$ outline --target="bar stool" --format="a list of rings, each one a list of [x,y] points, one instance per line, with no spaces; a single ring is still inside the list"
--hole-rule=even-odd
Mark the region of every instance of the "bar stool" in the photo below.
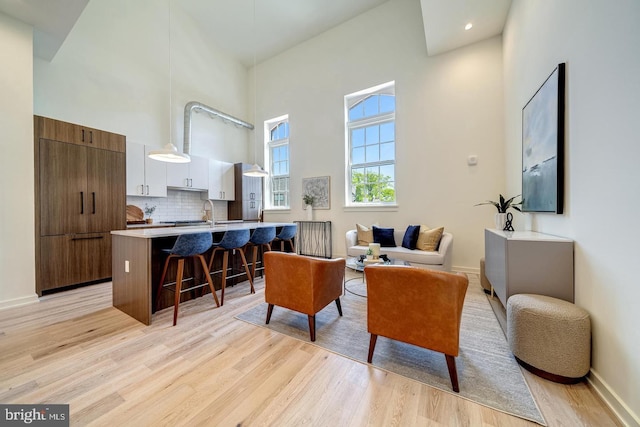
[[[198,284],[186,289],[182,289],[184,266],[184,262],[186,258],[194,258],[199,260],[215,302],[217,307],[221,305],[218,299],[203,253],[207,252],[212,245],[212,236],[210,232],[205,233],[187,234],[179,235],[172,248],[163,250],[165,252],[169,254],[164,264],[163,271],[158,285],[156,297],[156,311],[159,307],[160,303],[160,294],[164,288],[173,285],[173,283],[164,283],[169,264],[172,259],[177,259],[178,261],[176,278],[174,292],[175,296],[174,301],[174,306],[173,327],[177,322],[178,308],[181,294],[190,290],[206,286],[205,284]],[[191,278],[186,280],[195,280],[195,278]]]
[[[291,247],[291,252],[296,252],[294,244],[292,239],[295,237],[297,230],[297,225],[285,225],[278,234],[275,238],[273,242],[280,242],[281,249],[279,250],[284,251],[284,247],[285,241],[289,243]]]
[[[258,268],[256,267],[257,261],[257,256],[259,248],[263,248],[263,257],[265,251],[271,251],[271,243],[276,237],[276,230],[275,226],[269,226],[267,227],[259,227],[255,229],[250,238],[249,242],[249,246],[253,246],[252,263],[252,277],[255,281],[256,273],[256,269],[264,270],[263,266]]]
[[[237,230],[227,230],[224,234],[220,242],[214,242],[213,245],[214,249],[209,262],[209,270],[210,272],[217,252],[222,251],[223,253],[222,279],[220,304],[223,306],[227,275],[229,252],[236,249],[241,255],[243,265],[251,287],[251,293],[255,293],[255,291],[251,274],[249,270],[243,247],[249,242],[250,237],[250,233],[248,229],[241,229]]]

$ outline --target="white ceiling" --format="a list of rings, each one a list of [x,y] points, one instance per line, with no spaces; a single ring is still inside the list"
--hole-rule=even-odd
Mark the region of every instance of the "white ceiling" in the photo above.
[[[34,55],[50,61],[55,55],[87,4],[90,0],[0,0],[0,12],[22,21],[34,27]]]
[[[419,1],[415,0],[307,0],[303,1],[279,0],[258,1],[252,0],[172,0],[172,7],[181,7],[194,21],[204,35],[248,67],[252,65],[255,57],[256,63],[269,58],[388,1]],[[435,55],[500,34],[512,0],[420,0],[428,55]],[[89,0],[0,0],[1,12],[34,26],[34,54],[48,60],[52,59],[86,6]],[[473,22],[474,28],[466,32],[463,27],[468,22]]]
[[[216,41],[216,44],[230,53],[246,66],[251,66],[254,61],[254,52],[258,63],[355,17],[386,2],[388,0],[270,0],[266,1],[242,0],[181,0],[179,4],[197,24],[206,37]]]
[[[425,36],[428,55],[432,56],[501,34],[511,5],[511,0],[420,0],[421,4]],[[467,32],[464,28],[467,23],[472,23],[473,27]]]

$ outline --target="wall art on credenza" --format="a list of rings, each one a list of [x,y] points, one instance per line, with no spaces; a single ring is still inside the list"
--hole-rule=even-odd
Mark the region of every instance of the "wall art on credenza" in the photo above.
[[[565,63],[560,63],[524,107],[522,111],[522,212],[550,212],[559,214],[563,213],[564,165],[564,120],[565,98]]]

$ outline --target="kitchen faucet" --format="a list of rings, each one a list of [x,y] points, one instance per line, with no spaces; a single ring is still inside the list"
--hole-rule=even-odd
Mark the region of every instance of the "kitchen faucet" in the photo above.
[[[205,219],[209,220],[207,213],[206,205],[209,204],[211,213],[210,221],[210,225],[212,229],[214,226],[214,205],[211,199],[208,199],[204,201],[203,207],[203,211],[205,218]]]

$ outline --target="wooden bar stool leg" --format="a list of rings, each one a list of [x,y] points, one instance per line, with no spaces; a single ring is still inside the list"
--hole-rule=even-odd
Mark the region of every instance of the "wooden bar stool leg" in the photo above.
[[[163,269],[159,283],[157,288],[156,297],[156,301],[155,310],[156,312],[159,308],[160,304],[160,298],[162,291],[164,287],[164,280],[165,280],[168,267],[170,261],[172,257],[170,254],[167,259],[165,261]]]
[[[246,258],[244,252],[242,248],[238,248],[239,253],[240,253],[245,270],[245,272],[247,276],[250,283],[251,291],[252,294],[255,293],[255,289],[253,284],[253,280],[250,272],[248,266]]]
[[[252,276],[254,281],[255,280],[256,270],[257,257],[258,251],[258,246],[260,245],[254,245],[253,247],[252,266],[252,273],[251,278]]]
[[[225,292],[226,284],[228,261],[228,250],[225,250],[223,255],[222,276],[221,291],[221,295],[220,304],[223,305],[224,303],[224,296]]]
[[[176,281],[175,296],[174,303],[174,307],[173,326],[175,326],[177,322],[178,310],[180,299],[181,294],[182,282],[184,267],[184,258],[179,258],[178,263]]]
[[[204,273],[208,283],[210,289],[217,307],[221,306],[220,305],[215,289],[211,276],[208,269],[207,270],[207,265],[203,256],[201,255],[196,255],[199,259]]]

